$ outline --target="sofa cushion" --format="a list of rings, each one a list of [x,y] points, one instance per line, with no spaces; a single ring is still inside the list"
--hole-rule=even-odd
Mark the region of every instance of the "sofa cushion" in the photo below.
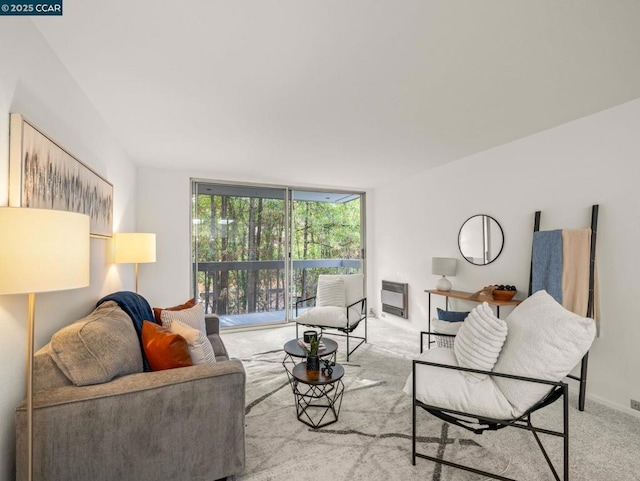
[[[51,356],[58,367],[74,385],[81,386],[107,382],[116,377],[139,372],[143,369],[140,345],[133,323],[127,314],[113,301],[106,301],[87,316],[59,330],[51,339]]]
[[[143,365],[143,371],[148,372],[151,370],[142,347],[142,325],[145,320],[153,320],[153,312],[147,300],[142,296],[137,293],[129,291],[119,291],[103,297],[97,303],[98,306],[107,301],[115,301],[120,308],[129,316],[134,326],[139,342]]]
[[[64,386],[69,386],[73,384],[66,375],[62,372],[54,361],[51,354],[51,345],[49,342],[34,354],[33,365],[33,392],[53,389]]]
[[[194,297],[182,304],[170,307],[161,308],[159,307],[153,307],[153,311],[156,324],[162,325],[161,314],[163,310],[174,311],[178,311],[190,308],[196,305],[196,298]]]
[[[144,349],[152,371],[159,371],[169,369],[192,366],[193,364],[190,354],[187,341],[179,334],[173,333],[151,321],[144,321],[142,328],[142,340]]]
[[[161,314],[162,326],[170,330],[171,323],[175,320],[177,320],[190,327],[196,329],[201,332],[206,336],[206,326],[204,312],[204,307],[202,303],[198,303],[193,307],[177,311],[162,310]]]
[[[178,320],[173,320],[170,326],[169,331],[178,335],[185,339],[192,362],[194,365],[211,363],[216,362],[216,357],[211,343],[205,334],[198,330],[190,327]]]
[[[565,309],[546,292],[542,290],[535,293],[516,307],[506,319],[509,333],[498,360],[494,367],[494,371],[503,373],[543,379],[556,382],[562,380],[580,361],[589,349],[595,337],[596,329],[593,319],[582,317]],[[521,412],[529,408],[539,400],[551,389],[547,386],[502,378],[496,378],[495,382],[512,404]]]

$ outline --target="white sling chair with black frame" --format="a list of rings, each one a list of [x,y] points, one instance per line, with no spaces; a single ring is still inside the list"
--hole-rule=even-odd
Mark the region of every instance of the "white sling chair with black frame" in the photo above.
[[[323,334],[327,330],[336,330],[341,333],[329,333],[330,335],[345,336],[347,343],[347,361],[355,350],[367,341],[367,301],[364,295],[364,274],[350,274],[348,275],[319,275],[316,296],[297,301],[295,306],[296,322],[296,336],[299,337],[298,330],[298,325],[320,328]],[[362,321],[364,325],[364,336],[356,336],[352,334]],[[316,304],[303,312],[298,312],[312,300]],[[349,342],[353,339],[359,341],[353,348]]]
[[[423,454],[417,452],[417,407],[443,420],[478,434],[511,426],[532,432],[540,449],[556,480],[569,481],[569,422],[568,385],[562,381],[581,360],[592,344],[596,331],[594,319],[579,316],[565,309],[543,290],[527,298],[504,320],[498,319],[486,303],[478,306],[467,317],[455,338],[453,348],[431,348],[413,362],[413,369],[405,386],[405,393],[412,395],[413,407],[412,464],[419,457],[497,479],[515,481],[511,478]],[[563,400],[562,425],[558,430],[544,429],[533,425],[531,419],[533,413],[559,400]],[[561,437],[563,441],[563,466],[561,479],[538,434]]]

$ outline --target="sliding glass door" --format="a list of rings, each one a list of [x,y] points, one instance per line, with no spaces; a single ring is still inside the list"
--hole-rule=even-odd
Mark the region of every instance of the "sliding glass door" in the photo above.
[[[221,325],[226,327],[285,321],[287,282],[287,235],[288,189],[225,185],[195,182],[193,200],[193,251],[194,281],[193,290],[204,304],[207,313],[217,313],[221,319]]]
[[[305,299],[315,296],[318,276],[322,274],[347,274],[363,272],[364,233],[363,210],[364,197],[360,194],[327,192],[323,191],[295,190],[292,193],[292,270],[291,283],[292,293],[291,300],[294,305],[297,299]]]
[[[294,190],[284,187],[270,187],[224,184],[202,181],[192,181],[192,241],[193,291],[204,305],[207,313],[218,313],[222,327],[235,327],[286,322],[291,319],[295,300],[315,295],[317,276],[322,273],[349,273],[363,271],[363,230],[362,210],[363,198],[360,194]]]

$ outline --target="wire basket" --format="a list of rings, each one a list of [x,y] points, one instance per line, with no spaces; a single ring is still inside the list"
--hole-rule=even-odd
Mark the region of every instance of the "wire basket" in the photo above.
[[[436,346],[439,347],[453,349],[455,337],[436,335],[435,336]]]

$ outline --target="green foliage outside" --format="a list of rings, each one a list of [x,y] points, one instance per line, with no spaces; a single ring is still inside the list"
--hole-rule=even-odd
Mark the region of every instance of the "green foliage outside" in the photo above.
[[[285,212],[283,199],[202,195],[194,196],[194,220],[193,228],[194,250],[198,262],[197,289],[209,313],[228,314],[281,310],[285,308],[285,282],[284,261],[287,252],[285,234]],[[360,201],[358,199],[345,203],[293,201],[292,260],[360,259]],[[344,273],[344,268],[314,267],[294,270],[292,283],[297,297],[304,298],[314,296],[317,276],[322,273]],[[252,266],[224,264],[230,262],[255,262]]]

